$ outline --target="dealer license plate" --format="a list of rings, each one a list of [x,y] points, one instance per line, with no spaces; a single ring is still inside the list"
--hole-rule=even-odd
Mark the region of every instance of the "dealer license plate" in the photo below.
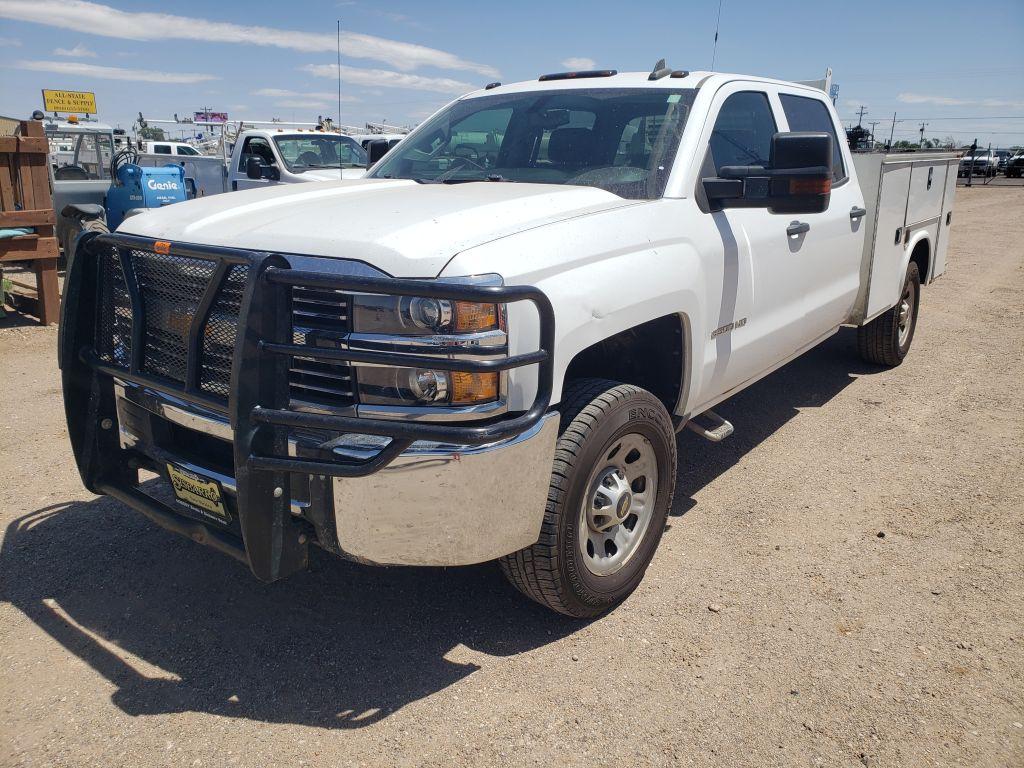
[[[176,498],[194,511],[223,523],[230,522],[231,518],[224,504],[223,493],[220,483],[168,462],[167,468],[170,481]]]

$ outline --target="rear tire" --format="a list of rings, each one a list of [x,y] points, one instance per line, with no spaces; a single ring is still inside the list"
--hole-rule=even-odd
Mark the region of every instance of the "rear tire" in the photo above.
[[[561,425],[541,535],[536,544],[500,559],[502,570],[513,585],[531,599],[559,613],[578,618],[596,617],[623,601],[639,585],[660,541],[675,490],[677,452],[673,424],[663,404],[652,394],[638,387],[606,380],[584,379],[568,385],[564,394]]]
[[[900,299],[894,307],[865,325],[858,328],[857,338],[859,355],[867,362],[888,367],[894,367],[900,365],[908,353],[913,340],[920,304],[920,276],[916,262],[911,262],[908,267]]]

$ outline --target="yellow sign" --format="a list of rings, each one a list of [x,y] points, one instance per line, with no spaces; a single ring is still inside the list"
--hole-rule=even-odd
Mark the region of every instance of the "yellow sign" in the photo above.
[[[215,481],[204,478],[189,471],[168,463],[167,468],[170,481],[175,495],[180,501],[202,513],[213,517],[222,522],[230,522],[230,517],[223,503],[220,485]]]
[[[44,104],[44,111],[48,112],[69,113],[76,113],[93,115],[97,114],[95,95],[93,92],[84,92],[43,89],[42,92]]]

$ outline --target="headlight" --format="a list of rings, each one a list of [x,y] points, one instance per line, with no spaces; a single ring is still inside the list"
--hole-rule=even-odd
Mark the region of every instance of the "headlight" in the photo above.
[[[453,301],[423,297],[408,297],[369,295],[360,295],[353,296],[353,331],[360,333],[372,333],[415,336],[466,333],[499,329],[500,315],[497,304]]]
[[[382,367],[360,366],[357,373],[361,403],[375,405],[420,406],[442,405],[459,406],[495,401],[498,396],[498,373],[477,373],[401,367]]]

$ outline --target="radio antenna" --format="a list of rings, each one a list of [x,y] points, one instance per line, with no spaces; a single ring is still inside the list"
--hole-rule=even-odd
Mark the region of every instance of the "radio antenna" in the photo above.
[[[711,67],[711,71],[714,71],[717,52],[717,46],[719,35],[721,12],[723,0],[719,0],[718,12],[716,22],[713,51],[713,55]]]
[[[340,18],[337,22],[337,76],[338,80],[337,84],[338,92],[338,118],[336,129],[341,134],[342,85],[341,72],[341,52],[340,41],[341,33]],[[339,182],[343,176],[342,146],[342,142],[339,137],[337,152],[339,164]]]

